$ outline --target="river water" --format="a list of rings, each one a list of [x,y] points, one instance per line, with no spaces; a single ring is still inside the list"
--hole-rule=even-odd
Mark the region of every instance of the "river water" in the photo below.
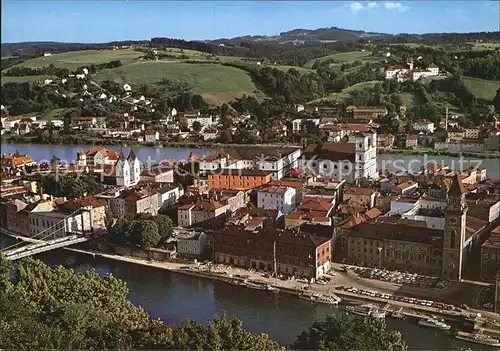
[[[251,290],[222,282],[170,272],[152,267],[148,267],[75,253],[64,250],[56,250],[35,256],[50,265],[60,265],[74,269],[78,274],[93,268],[102,276],[110,273],[126,282],[130,300],[137,305],[141,306],[154,318],[158,317],[166,323],[178,323],[188,317],[202,323],[211,320],[213,315],[225,311],[228,316],[235,316],[242,320],[245,328],[253,332],[264,332],[269,334],[271,338],[285,345],[293,343],[297,335],[304,330],[316,319],[323,319],[326,315],[343,313],[336,307],[311,303],[290,295]],[[387,323],[389,329],[400,331],[411,350],[456,350],[469,347],[479,350],[482,348],[453,338],[451,333],[424,328],[417,325],[416,321],[401,321],[388,318]],[[0,248],[14,243],[11,238],[0,235]]]
[[[410,170],[416,172],[425,164],[429,162],[433,162],[442,165],[447,165],[451,168],[457,169],[473,166],[487,169],[487,176],[500,177],[500,159],[463,159],[461,164],[461,159],[445,156],[397,155],[385,154],[377,155],[378,168],[383,170],[394,171]],[[28,154],[38,161],[50,161],[53,156],[71,163],[75,161],[78,152],[82,150],[87,150],[93,147],[92,145],[47,145],[25,144],[1,144],[1,153],[13,153],[17,151]],[[133,147],[134,151],[139,159],[144,163],[152,163],[174,159],[179,161],[186,160],[191,153],[200,157],[214,151],[209,149],[154,147]],[[126,157],[130,148],[113,145],[104,147],[118,152],[123,151]]]

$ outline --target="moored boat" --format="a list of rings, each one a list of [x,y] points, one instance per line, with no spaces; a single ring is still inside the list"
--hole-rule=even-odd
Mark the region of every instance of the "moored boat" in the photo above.
[[[403,313],[402,312],[402,308],[396,311],[394,311],[389,315],[392,317],[398,319],[402,319],[400,320],[406,319],[406,315]]]
[[[452,327],[451,326],[443,322],[433,318],[423,318],[419,320],[418,324],[422,326],[438,329],[443,330],[448,330]]]
[[[382,310],[377,309],[379,308],[374,308],[373,310],[372,308],[371,315],[372,317],[377,318],[384,319],[386,316],[386,312]]]
[[[348,312],[362,316],[370,316],[372,312],[372,310],[370,307],[364,306],[347,306],[346,309]]]
[[[498,347],[500,347],[500,340],[493,338],[490,337],[486,335],[478,333],[470,333],[459,331],[455,337],[458,339],[471,342],[489,346]]]
[[[320,294],[314,293],[310,294],[306,293],[303,293],[298,296],[301,299],[306,300],[312,302],[328,304],[332,305],[336,305],[340,302],[340,298],[339,298],[335,296],[327,296]]]

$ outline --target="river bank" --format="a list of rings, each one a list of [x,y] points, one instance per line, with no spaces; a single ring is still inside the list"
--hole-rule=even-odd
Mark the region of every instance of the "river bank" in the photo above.
[[[418,156],[443,156],[459,158],[460,157],[468,158],[487,159],[496,159],[500,158],[500,152],[491,151],[479,152],[465,152],[459,153],[440,150],[428,149],[423,150],[407,149],[386,149],[380,148],[376,150],[381,155],[385,154],[390,155],[404,155],[409,156],[413,155]]]
[[[301,147],[301,145],[290,143],[270,144],[246,144],[224,143],[197,141],[159,142],[142,142],[134,140],[120,140],[105,138],[69,138],[54,142],[45,141],[45,142],[34,137],[23,137],[19,136],[11,137],[6,137],[2,136],[1,141],[2,144],[17,145],[23,145],[23,144],[38,145],[71,146],[90,145],[95,146],[109,146],[111,142],[113,146],[136,147],[142,147],[157,148],[161,147],[172,148],[208,148],[245,147],[253,147],[257,146],[270,147]]]
[[[247,270],[235,267],[213,264],[206,265],[189,261],[181,262],[157,261],[147,260],[139,258],[100,252],[86,249],[66,248],[65,250],[89,256],[114,260],[169,271],[175,273],[224,282],[229,284],[240,285],[244,282],[248,282],[271,286],[279,290],[279,292],[294,296],[299,296],[304,293],[315,293],[323,295],[338,296],[346,303],[367,302],[385,306],[387,313],[400,309],[402,314],[410,318],[417,319],[434,315],[456,324],[461,324],[464,318],[462,314],[427,306],[417,305],[395,300],[383,299],[379,297],[357,294],[341,289],[334,274],[332,282],[325,285],[303,283],[296,281],[274,278],[252,270]],[[497,314],[486,311],[471,310],[465,314],[482,312],[482,317],[486,315],[489,321],[494,320],[497,324],[500,318]],[[487,333],[499,336],[500,330],[483,328]],[[486,323],[485,318],[478,319],[478,324]],[[361,289],[364,284],[360,281],[358,285]]]
[[[300,332],[308,328],[314,320],[325,319],[327,315],[345,313],[342,308],[307,301],[287,293],[274,293],[247,288],[218,280],[162,269],[151,269],[148,263],[137,264],[130,262],[74,252],[64,248],[40,254],[34,257],[53,267],[62,266],[81,274],[94,269],[100,276],[112,275],[124,281],[127,286],[129,299],[136,305],[141,307],[153,318],[159,318],[166,323],[181,323],[186,317],[205,324],[213,319],[213,315],[222,313],[242,319],[245,329],[257,333],[267,333],[273,339],[284,345],[292,344]],[[464,349],[483,350],[482,346],[455,339],[453,332],[442,332],[421,327],[413,317],[403,320],[387,318],[386,323],[389,330],[396,330],[401,332],[410,350],[453,350]],[[0,248],[14,244],[14,239],[4,235],[0,235],[5,240],[0,240]]]

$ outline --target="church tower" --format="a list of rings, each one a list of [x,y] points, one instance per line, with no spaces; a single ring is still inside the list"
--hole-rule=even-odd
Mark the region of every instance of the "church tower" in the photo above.
[[[131,185],[136,185],[140,180],[140,172],[141,174],[140,168],[140,164],[139,160],[132,149],[131,150],[127,158],[127,160],[130,166],[130,181]]]
[[[121,152],[120,155],[115,165],[115,167],[116,185],[121,186],[130,186],[130,165],[128,161]]]
[[[447,206],[445,210],[445,225],[444,232],[443,255],[442,275],[446,278],[460,281],[462,277],[462,270],[464,263],[464,249],[466,226],[466,214],[468,209],[465,198],[465,190],[461,180],[456,173],[448,190],[447,201]]]

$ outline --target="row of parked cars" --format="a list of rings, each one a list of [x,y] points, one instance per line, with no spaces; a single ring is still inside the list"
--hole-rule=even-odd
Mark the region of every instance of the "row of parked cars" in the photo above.
[[[446,281],[437,281],[436,279],[417,275],[416,273],[403,272],[397,271],[391,271],[384,269],[373,268],[355,267],[348,268],[349,269],[364,278],[382,280],[382,281],[393,282],[399,284],[407,284],[424,287],[433,287],[441,289],[445,288],[447,285]]]
[[[463,313],[462,312],[463,309],[469,310],[469,307],[465,305],[460,306],[460,307],[449,304],[434,301],[430,300],[423,300],[415,298],[411,298],[403,296],[394,295],[371,290],[364,289],[360,289],[355,287],[350,287],[340,286],[336,288],[338,289],[357,294],[362,295],[380,298],[388,300],[392,300],[406,303],[435,308],[451,312],[455,312],[455,314]]]

